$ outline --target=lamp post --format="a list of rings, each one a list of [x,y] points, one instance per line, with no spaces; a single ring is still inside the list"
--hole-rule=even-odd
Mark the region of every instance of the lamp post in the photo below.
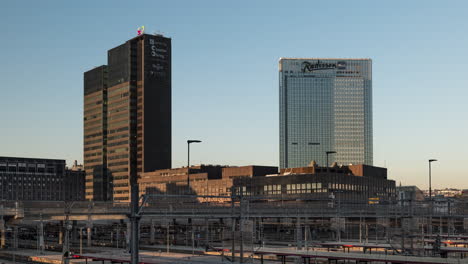
[[[431,163],[437,161],[436,159],[429,159],[428,163],[429,161],[429,200],[432,201],[432,193],[431,178]]]
[[[429,226],[429,232],[428,232],[431,237],[432,235],[432,225],[433,207],[432,194],[431,177],[431,163],[437,161],[436,159],[430,159],[428,160],[429,166],[429,197],[430,209]]]
[[[190,194],[190,144],[193,143],[200,143],[203,141],[199,140],[187,140],[188,150],[187,170],[187,194]]]
[[[329,159],[328,158],[329,154],[334,154],[338,152],[335,151],[326,151],[326,161],[327,165],[326,163],[327,169],[328,172],[329,163]]]

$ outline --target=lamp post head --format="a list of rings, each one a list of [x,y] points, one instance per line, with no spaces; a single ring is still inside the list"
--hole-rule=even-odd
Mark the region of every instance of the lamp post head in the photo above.
[[[334,154],[338,152],[335,151],[326,151],[326,154]]]
[[[437,159],[429,159],[429,163],[437,161]]]
[[[189,144],[194,143],[200,143],[203,141],[199,140],[187,140],[188,145]]]

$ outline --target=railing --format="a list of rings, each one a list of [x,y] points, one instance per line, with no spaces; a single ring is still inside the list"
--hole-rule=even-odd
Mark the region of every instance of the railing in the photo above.
[[[468,217],[468,202],[457,202],[446,210],[436,210],[439,208],[432,208],[426,203],[412,203],[407,205],[387,204],[360,204],[343,201],[339,203],[331,199],[301,200],[292,201],[280,200],[270,200],[266,198],[253,201],[248,199],[244,200],[243,210],[253,217],[262,215],[285,216],[301,216],[348,217],[352,216],[397,218],[404,217]],[[45,202],[25,201],[21,202],[13,201],[0,201],[0,214],[18,217],[23,217],[43,215],[63,215],[67,214],[74,215],[100,214],[105,215],[126,214],[130,213],[129,203],[107,202],[66,202],[60,201]],[[238,214],[240,210],[240,201],[219,202],[215,199],[205,198],[205,203],[195,199],[177,199],[167,198],[165,199],[150,199],[142,210],[142,215],[174,215],[205,214],[221,215],[226,214]]]

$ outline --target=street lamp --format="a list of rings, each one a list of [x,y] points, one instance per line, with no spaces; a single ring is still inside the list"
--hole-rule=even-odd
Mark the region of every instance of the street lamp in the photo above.
[[[437,161],[436,159],[429,159],[428,163],[429,161],[429,200],[432,201],[432,195],[431,180],[431,163]]]
[[[432,194],[431,177],[431,163],[437,161],[436,159],[430,159],[428,160],[429,164],[429,197],[430,209],[429,226],[429,235],[432,236],[432,223],[433,207]]]
[[[338,152],[335,151],[326,151],[326,161],[327,165],[326,163],[327,169],[328,172],[329,163],[329,159],[328,158],[329,154],[334,154]]]
[[[199,140],[187,140],[188,149],[188,153],[187,170],[187,192],[189,195],[190,191],[190,144],[193,143],[200,143],[203,141]]]

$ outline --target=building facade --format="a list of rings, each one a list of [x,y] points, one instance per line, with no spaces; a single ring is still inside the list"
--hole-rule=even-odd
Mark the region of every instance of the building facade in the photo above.
[[[93,200],[110,200],[111,186],[108,177],[108,173],[106,168],[107,160],[107,77],[108,67],[104,65],[84,73],[84,159],[86,178],[86,199]]]
[[[108,65],[97,68],[85,73],[85,122],[84,126],[85,136],[84,156],[86,175],[86,199],[99,200],[130,201],[130,184],[143,172],[171,168],[171,39],[160,35],[142,34],[108,51]],[[86,81],[92,74],[96,81],[92,82]],[[89,83],[96,83],[97,88],[93,88]],[[90,115],[95,118],[89,120]],[[99,74],[93,72],[98,70]],[[98,104],[102,101],[103,105]]]
[[[190,170],[190,193],[199,195],[220,196],[242,195],[246,197],[257,197],[259,201],[290,201],[303,200],[323,202],[328,202],[332,199],[345,203],[357,203],[366,204],[372,200],[373,203],[388,203],[396,200],[395,181],[387,179],[387,170],[382,168],[359,164],[361,165],[322,167],[315,165],[308,167],[281,169],[278,174],[278,167],[259,166],[224,167],[220,166],[192,166]],[[140,189],[140,195],[149,194],[187,194],[187,168],[181,168],[144,173],[139,181]],[[219,198],[223,201],[229,201],[229,199]],[[203,202],[203,197],[198,199]]]
[[[84,170],[84,166],[78,164],[76,160],[71,168],[65,168],[64,193],[64,201],[85,201],[85,182],[86,174]]]
[[[279,62],[280,134],[280,168],[303,167],[313,160],[322,165],[329,165],[334,162],[345,165],[352,164],[362,164],[373,165],[372,108],[372,63],[370,59],[321,59],[313,58],[299,59],[281,58]],[[329,164],[326,164],[326,151],[335,151],[337,154],[329,155]]]
[[[84,199],[84,174],[82,171],[65,169],[65,160],[34,158],[0,157],[0,199],[4,200],[27,201],[75,201]]]

